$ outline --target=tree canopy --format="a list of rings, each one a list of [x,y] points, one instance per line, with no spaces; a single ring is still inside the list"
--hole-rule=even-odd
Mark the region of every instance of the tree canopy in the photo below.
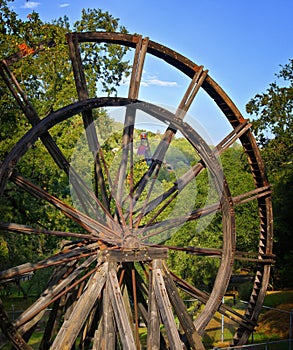
[[[0,2],[0,59],[6,59],[20,52],[26,57],[10,66],[12,72],[35,109],[40,119],[44,118],[50,113],[67,105],[77,100],[77,96],[66,38],[66,33],[73,31],[117,31],[126,32],[126,28],[119,24],[119,19],[100,9],[92,9],[82,10],[81,19],[71,25],[68,17],[56,19],[51,23],[42,22],[38,13],[33,12],[23,21],[9,6],[10,0]],[[90,97],[106,94],[115,94],[123,75],[128,75],[129,63],[124,57],[127,49],[118,45],[96,44],[83,44],[84,68],[89,88]],[[69,231],[73,224],[46,204],[40,205],[40,201],[32,198],[25,192],[11,186],[5,192],[0,203],[0,209],[3,213],[1,221],[18,221],[27,224],[37,223],[41,226],[58,227]],[[60,171],[45,148],[39,141],[37,147],[33,147],[19,165],[23,174],[40,186],[56,193],[62,188],[62,200],[69,201],[69,190],[66,175]],[[2,79],[0,79],[0,122],[1,126],[0,137],[0,157],[1,161],[17,142],[31,127],[23,112]],[[1,234],[0,241],[1,269],[11,265],[27,261],[32,254],[43,256],[56,249],[56,240],[52,237],[45,240],[43,236],[33,237],[34,236]],[[63,140],[57,145],[69,159],[83,126],[75,117],[65,122],[58,125],[52,132],[53,139]],[[105,137],[111,128],[112,122],[104,110],[95,111],[94,117],[98,123],[101,136]],[[45,48],[37,53],[33,51],[41,44]],[[93,61],[98,70],[93,69]],[[17,209],[26,207],[22,210]]]
[[[8,7],[9,0],[0,3],[0,59],[6,58],[20,51],[26,54],[32,53],[39,44],[44,44],[44,50],[15,63],[11,69],[41,118],[77,100],[77,95],[66,40],[66,33],[73,31],[128,31],[112,15],[99,9],[82,10],[81,18],[72,25],[67,17],[57,19],[51,23],[44,23],[36,12],[31,13],[26,20],[19,19],[16,13]],[[276,252],[280,254],[280,262],[279,267],[282,273],[283,266],[292,266],[293,247],[290,238],[293,223],[290,211],[292,207],[292,150],[293,60],[290,60],[277,75],[278,81],[271,84],[265,93],[257,94],[247,105],[247,112],[254,117],[253,127],[266,162],[270,180],[274,185],[274,202],[277,243]],[[118,45],[87,43],[82,46],[83,61],[90,97],[115,94],[122,77],[129,74],[129,62],[125,59],[126,49]],[[1,220],[6,221],[18,221],[29,225],[35,223],[48,229],[79,230],[72,223],[50,207],[48,203],[42,205],[38,199],[31,199],[28,193],[15,188],[12,183],[6,190],[0,204],[0,210],[6,213]],[[32,147],[18,165],[24,175],[52,194],[59,193],[64,203],[70,203],[70,190],[66,177],[54,163],[44,146],[38,140],[37,147]],[[38,258],[57,250],[57,240],[52,237],[3,234],[0,238],[0,269],[27,261],[33,252]],[[0,121],[1,125],[0,138],[0,159],[2,160],[24,133],[31,127],[4,82],[0,79]],[[188,246],[221,247],[221,214],[216,214],[208,226],[203,218],[199,223],[187,222],[174,234],[164,239],[169,245]],[[192,282],[206,289],[210,288],[219,262],[212,258],[194,258],[184,253],[170,255],[170,264],[174,271],[184,278],[188,275]],[[237,144],[225,152],[220,158],[233,196],[253,190],[253,180],[243,160],[244,156],[241,148]],[[249,202],[235,208],[237,229],[237,251],[257,251],[259,224],[255,202]],[[161,172],[158,177],[163,186],[170,187],[176,179],[174,169],[179,173],[187,171],[185,167],[198,161],[193,152],[182,138],[178,138],[173,141],[174,150],[168,154],[166,161],[174,166]],[[58,145],[67,158],[71,156],[82,129],[81,121],[76,117],[56,125],[50,132],[54,140],[61,140]],[[99,124],[100,135],[105,141],[104,146],[105,158],[113,160],[115,157],[112,151],[117,145],[116,135],[112,128],[114,123],[104,110],[100,110],[93,116]],[[195,204],[198,208],[204,207],[207,193],[207,178],[200,175],[186,192],[187,199],[191,189],[197,196]],[[135,165],[139,168],[138,177],[146,171],[147,166],[143,161]],[[158,135],[152,134],[149,138],[159,143]],[[170,215],[172,209],[171,205],[163,214]],[[292,283],[288,277],[285,283]],[[201,232],[196,237],[193,232]],[[239,265],[240,272],[244,265]]]
[[[293,222],[292,214],[293,202],[293,119],[293,59],[290,59],[288,63],[281,67],[280,71],[276,76],[278,80],[270,84],[266,91],[255,96],[247,105],[247,112],[251,114],[254,118],[253,127],[262,151],[262,155],[265,161],[270,182],[273,184],[274,192],[273,197],[274,219],[274,228],[276,240],[275,249],[277,256],[277,266],[281,272],[280,279],[281,284],[293,286],[292,272],[293,266],[292,262],[293,250],[292,232]]]

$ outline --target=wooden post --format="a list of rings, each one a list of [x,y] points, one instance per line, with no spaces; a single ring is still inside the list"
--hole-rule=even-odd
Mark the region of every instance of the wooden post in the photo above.
[[[100,293],[106,281],[108,267],[108,263],[104,263],[101,267],[90,279],[83,293],[77,302],[75,306],[68,319],[63,324],[52,345],[51,350],[70,350],[81,329]]]
[[[123,349],[136,350],[135,342],[133,336],[132,329],[130,325],[129,320],[123,300],[123,298],[117,277],[116,263],[110,262],[109,265],[109,275],[108,279],[109,283],[109,293],[112,306],[114,313],[115,318],[118,328],[119,334]]]
[[[147,350],[159,350],[160,348],[160,317],[155,296],[154,285],[155,281],[154,280],[154,272],[151,268],[149,275],[149,291],[148,314],[148,327],[147,346]]]
[[[162,273],[162,261],[157,259],[153,261],[154,292],[155,292],[156,299],[158,306],[162,319],[164,325],[168,336],[169,344],[171,350],[175,350],[184,349],[184,344],[181,342],[176,325],[170,302],[165,285]]]
[[[7,315],[4,309],[2,302],[0,298],[0,326],[3,332],[6,336],[13,344],[14,347],[18,350],[32,350],[32,348],[27,344],[19,333],[9,320]]]
[[[186,308],[182,299],[180,296],[176,286],[170,274],[165,265],[164,266],[164,279],[170,300],[182,327],[185,333],[191,348],[197,350],[204,350],[204,347],[202,343],[201,338],[197,332],[191,319],[187,312]]]

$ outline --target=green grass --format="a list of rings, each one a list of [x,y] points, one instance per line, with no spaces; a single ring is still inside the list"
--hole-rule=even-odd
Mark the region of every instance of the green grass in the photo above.
[[[253,336],[253,343],[264,343],[278,340],[288,338],[286,331],[287,332],[289,325],[289,319],[288,314],[284,313],[283,315],[277,310],[270,310],[263,308],[259,320],[259,326]],[[203,341],[207,348],[211,348],[215,346],[221,347],[228,346],[231,344],[237,325],[226,317],[224,319],[224,342],[221,341],[222,335],[221,325],[222,319],[222,315],[216,312],[215,316],[209,324],[204,335]],[[263,305],[277,309],[281,308],[290,311],[293,307],[293,291],[268,292]],[[3,300],[6,310],[11,314],[13,307],[15,311],[15,316],[17,310],[24,310],[36,299],[32,296],[25,300],[22,297],[13,295]],[[42,337],[42,332],[35,332],[30,341],[30,344],[33,349],[37,349]],[[239,313],[243,313],[246,305],[237,301],[234,307],[232,300],[228,299],[224,302],[236,309]],[[145,345],[147,336],[147,328],[140,328],[140,335],[141,343]],[[7,350],[11,349],[11,345],[10,345],[3,348],[3,350]],[[281,350],[283,345],[279,344],[279,349]],[[252,337],[250,337],[250,342],[252,342]]]
[[[277,308],[279,306],[277,305],[285,304],[289,304],[293,303],[293,291],[278,291],[276,292],[272,292],[267,294],[265,298],[264,303],[265,306]]]

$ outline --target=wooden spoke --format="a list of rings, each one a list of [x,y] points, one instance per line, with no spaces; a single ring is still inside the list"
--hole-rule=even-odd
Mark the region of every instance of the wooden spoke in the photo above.
[[[94,121],[92,110],[86,110],[82,112],[82,116],[88,142],[89,148],[93,155],[93,159],[95,166],[95,173],[96,193],[97,197],[100,190],[103,205],[109,212],[110,204],[108,198],[104,176],[102,169],[100,154],[100,150],[101,148],[96,131]],[[85,100],[89,98],[87,84],[82,64],[78,42],[75,36],[69,34],[68,37],[69,51],[73,69],[77,93],[80,101]]]
[[[156,169],[156,173],[158,173],[172,139],[177,130],[169,126],[165,132],[164,136],[156,150],[152,158],[152,163],[148,170],[139,182],[136,187],[136,192],[134,196],[129,196],[134,199],[131,202],[131,207],[135,204],[140,197],[142,193],[153,173]],[[183,119],[194,99],[198,91],[206,76],[208,71],[204,71],[202,66],[195,74],[180,103],[175,114],[175,117]],[[132,211],[130,208],[130,214]],[[151,190],[148,191],[151,192]]]
[[[64,170],[68,176],[70,171],[70,177],[72,185],[76,192],[86,213],[87,208],[93,206],[88,200],[88,196],[93,197],[92,193],[87,188],[84,194],[82,190],[81,184],[84,188],[84,183],[71,166],[62,152],[48,132],[45,132],[40,138],[46,148],[60,169]],[[9,68],[5,60],[2,60],[0,67],[0,73],[19,105],[22,110],[31,124],[33,126],[37,125],[41,120],[37,112],[31,103],[15,77]]]
[[[150,38],[142,38],[142,36],[138,36],[137,39],[136,48],[134,56],[134,62],[133,60],[132,70],[129,89],[128,93],[128,97],[132,99],[137,99],[138,97],[141,79],[142,77],[144,63],[148,45],[149,39]]]
[[[160,213],[163,212],[178,195],[205,167],[204,162],[201,160],[179,178],[176,181],[172,187],[160,195],[156,198],[149,202],[143,210],[145,215],[162,204],[167,198],[171,196],[171,199],[166,202],[160,209]],[[230,146],[250,128],[251,124],[249,124],[245,121],[237,127],[222,140],[216,147],[214,153],[218,156],[225,150]],[[135,210],[135,213],[142,212],[142,208]],[[156,214],[151,222],[158,216]]]
[[[11,322],[10,321],[6,312],[5,312],[3,304],[1,300],[0,301],[0,322],[1,328],[6,336],[12,343],[13,344],[15,349],[24,350],[32,350],[32,348],[25,342],[23,338],[15,328]]]
[[[115,318],[116,323],[118,328],[119,334],[123,348],[131,350],[132,349],[136,349],[135,342],[133,336],[132,330],[130,325],[126,309],[123,300],[123,296],[122,296],[119,284],[117,277],[116,264],[111,262],[109,270],[109,288],[111,304],[114,312]]]
[[[128,156],[129,154],[130,160],[130,180],[133,184],[133,174],[131,173],[133,168],[133,136],[134,126],[135,120],[136,110],[130,107],[126,107],[123,136],[122,139],[122,156],[121,161],[117,175],[117,199],[119,204],[122,200],[124,182],[126,177],[126,172]],[[148,44],[148,38],[143,39],[140,35],[136,44],[136,47],[132,69],[129,89],[128,94],[128,98],[133,99],[137,99],[139,91],[140,83],[142,75],[144,62]],[[132,188],[130,192],[132,193]]]
[[[139,214],[135,221],[135,228],[138,229],[140,223],[145,214],[146,207],[148,203],[152,192],[153,192],[153,188],[157,179],[160,168],[161,167],[157,167],[156,173],[154,175],[151,182],[150,187],[147,194],[146,199],[145,197],[144,203],[142,209],[141,209]],[[131,207],[130,210],[132,209]],[[132,201],[131,202],[132,204]]]
[[[85,290],[81,296],[78,300],[71,313],[68,319],[64,321],[64,322],[53,343],[51,349],[70,350],[86,319],[92,308],[103,288],[106,281],[107,275],[108,264],[104,263],[101,268],[92,275],[89,281]]]
[[[172,128],[168,128],[165,133],[157,148],[152,157],[152,162],[149,168],[139,181],[134,188],[135,192],[130,196],[131,204],[131,209],[135,208],[134,207],[151,178],[154,180],[159,172],[164,158],[172,139],[175,132]],[[153,186],[152,186],[148,193],[148,197],[151,195]],[[153,178],[152,176],[155,171],[155,177]],[[133,212],[129,210],[128,212]]]
[[[194,210],[185,216],[178,217],[165,220],[161,221],[157,223],[153,223],[155,218],[160,214],[165,207],[158,211],[157,215],[150,220],[148,224],[144,225],[139,231],[140,238],[144,241],[152,237],[160,234],[178,226],[186,222],[199,219],[200,218],[214,213],[221,210],[221,206],[220,202],[218,202],[199,209]],[[255,189],[243,194],[231,198],[234,205],[239,205],[263,197],[270,195],[272,191],[271,192],[270,186],[263,186],[265,187]],[[146,235],[146,232],[155,230],[157,231]]]
[[[179,119],[184,119],[184,118],[194,99],[196,95],[204,81],[208,73],[208,70],[203,70],[203,66],[200,66],[198,70],[195,72],[190,84],[187,89],[178,107],[176,113],[176,117],[181,118]]]
[[[9,65],[7,64],[7,60],[2,60],[0,67],[0,73],[2,77],[18,104],[29,121],[32,125],[36,125],[40,120],[40,119],[35,109],[28,99],[27,95],[25,93],[14,75],[9,68]],[[61,168],[62,166],[61,162],[60,164]]]
[[[264,198],[270,195],[271,195],[272,191],[271,186],[269,185],[261,187],[260,187],[243,194],[233,197],[233,201],[234,205],[238,205],[241,204],[257,199]]]
[[[99,249],[99,243],[93,243],[88,245],[75,248],[71,248],[71,250],[62,252],[59,253],[41,261],[34,263],[27,263],[14,267],[8,269],[0,272],[0,280],[9,279],[15,278],[16,276],[25,275],[40,269],[46,268],[51,266],[58,265],[74,260],[78,260],[91,255],[95,255],[97,250]]]
[[[198,256],[202,256],[220,258],[222,257],[223,251],[222,249],[214,248],[210,248],[190,246],[186,247],[173,246],[162,244],[158,245],[152,244],[148,246],[155,247],[167,248],[170,250],[177,251],[181,251],[190,254]],[[267,264],[269,265],[274,263],[275,259],[275,254],[264,254],[262,255],[258,253],[248,252],[235,251],[235,260],[239,260],[246,261],[255,262],[259,264]]]
[[[114,231],[97,221],[92,219],[78,210],[71,208],[71,207],[55,197],[51,195],[41,188],[35,185],[29,181],[18,175],[13,175],[12,179],[15,184],[25,190],[29,193],[37,198],[43,199],[50,203],[63,212],[67,216],[84,228],[89,232],[103,240],[103,239],[107,240],[109,239],[110,241],[118,237],[117,236]],[[116,227],[118,231],[120,233],[120,228]]]
[[[0,75],[32,127],[15,145],[0,163],[0,194],[6,200],[15,188],[26,194],[22,202],[26,206],[29,196],[36,198],[37,205],[51,205],[55,213],[80,226],[82,232],[67,232],[50,222],[47,227],[21,219],[23,211],[19,211],[17,222],[0,222],[0,230],[9,238],[24,234],[61,237],[77,240],[65,245],[60,251],[39,261],[28,259],[24,264],[8,268],[0,273],[1,284],[31,275],[38,270],[51,267],[53,272],[44,291],[16,320],[10,321],[0,305],[0,327],[14,348],[27,350],[30,336],[46,322],[39,349],[73,349],[74,347],[111,350],[117,347],[139,350],[142,346],[140,338],[140,320],[144,321],[147,334],[147,349],[204,349],[201,337],[217,311],[232,320],[238,327],[233,339],[234,345],[244,345],[255,327],[269,280],[270,266],[274,263],[272,221],[271,189],[267,180],[262,159],[248,122],[218,84],[208,75],[208,71],[175,51],[141,36],[111,32],[68,33],[67,37],[78,101],[50,113],[42,120],[9,66],[30,54],[38,53],[54,44],[40,44],[17,53],[0,62]],[[124,97],[91,97],[87,82],[83,47],[95,49],[101,44],[104,50],[115,45],[129,47],[135,49],[128,93]],[[144,65],[148,53],[175,68],[191,80],[188,87],[184,90],[174,113],[152,103],[138,100]],[[23,157],[29,162],[31,146],[38,147],[40,139],[52,158],[68,178],[81,209],[76,209],[65,201],[16,173]],[[52,138],[50,132],[60,124],[78,115],[82,116],[87,142],[92,156],[94,191],[88,186],[57,145],[64,135],[56,135]],[[212,148],[185,119],[200,89],[204,90],[208,97],[219,109],[231,125],[231,132]],[[109,107],[124,107],[125,111],[121,141],[121,158],[113,163],[101,146],[95,122],[95,110]],[[148,168],[140,174],[134,153],[134,136],[139,131],[136,120],[138,111],[167,126],[152,154],[152,160],[146,159]],[[241,143],[256,187],[246,192],[233,187],[233,198],[225,174],[228,168],[222,168],[218,159],[235,142]],[[253,288],[246,311],[241,314],[222,302],[232,275],[235,259],[240,261],[235,267],[242,264],[254,266],[255,274]],[[176,263],[181,254],[196,261],[208,260],[217,266],[209,291],[205,292],[170,271],[166,262]],[[222,231],[217,235],[214,247],[201,247],[203,238],[197,246],[179,245],[175,231],[186,223],[211,215],[202,222],[210,222],[215,213]],[[251,209],[257,211],[260,225],[258,251],[235,251],[241,242],[236,243],[237,235],[236,219],[241,215],[241,207],[234,211],[234,207],[252,201]],[[171,152],[176,133],[187,142],[198,162],[192,165],[172,183],[173,174],[166,175],[164,163]],[[206,179],[196,178],[206,168],[213,201],[198,205],[201,195],[195,200],[195,185]],[[192,296],[202,304],[194,320],[189,316],[182,295]],[[189,197],[194,201],[188,210],[189,202],[180,203]],[[2,221],[7,221],[8,214],[4,213]],[[175,320],[179,320],[180,331]],[[157,186],[160,180],[162,190]],[[93,69],[96,63],[91,61]]]
[[[174,273],[170,272],[170,274],[175,282],[181,290],[187,293],[191,296],[199,300],[201,303],[206,304],[210,298],[210,294],[203,291],[193,286],[186,281],[175,275]],[[250,329],[254,329],[253,328],[256,324],[256,323],[252,321],[247,319],[244,315],[238,312],[234,309],[233,308],[228,306],[227,304],[221,303],[219,308],[218,310],[221,314],[226,315],[235,322],[240,325],[244,325]]]
[[[96,259],[91,259],[93,260],[88,260],[78,267],[75,272],[64,279],[60,281],[60,278],[57,278],[57,283],[53,278],[53,283],[50,283],[45,293],[33,304],[15,320],[14,324],[23,332],[27,331],[32,325],[30,321],[46,309],[49,305],[58,300],[65,295],[74,289],[78,285],[83,285],[83,282],[87,279],[94,273],[99,269],[97,267],[91,270],[87,270],[85,274],[73,283],[69,284],[68,283],[72,282],[77,276],[85,271]],[[68,267],[64,270],[68,270]],[[35,322],[32,323],[35,324]]]
[[[0,222],[0,231],[4,231],[22,234],[37,234],[35,235],[43,234],[56,236],[63,237],[69,237],[78,238],[82,240],[98,241],[100,239],[91,235],[81,233],[77,233],[69,232],[48,230],[39,228],[34,228],[29,226],[17,224],[15,223],[6,223]]]
[[[216,147],[216,153],[215,151],[216,156],[222,155],[220,154],[229,147],[250,129],[251,125],[252,124],[248,123],[248,120],[243,120],[243,122],[241,123],[226,136]]]

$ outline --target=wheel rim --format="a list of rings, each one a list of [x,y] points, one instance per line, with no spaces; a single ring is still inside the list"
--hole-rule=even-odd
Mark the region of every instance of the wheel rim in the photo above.
[[[129,98],[101,98],[89,99],[81,96],[85,91],[80,90],[80,101],[53,113],[35,125],[18,143],[1,165],[0,174],[1,191],[3,192],[9,178],[33,195],[32,186],[16,175],[12,175],[13,168],[34,142],[39,138],[43,141],[57,163],[62,163],[63,159],[46,138],[50,129],[58,123],[81,112],[84,119],[90,117],[93,109],[99,107],[112,106],[126,106],[125,123],[122,138],[122,144],[128,145],[129,141],[123,141],[123,135],[132,135],[129,126],[134,124],[126,122],[128,111],[132,109],[143,111],[164,122],[169,121],[165,135],[174,134],[174,130],[179,130],[197,152],[202,162],[210,172],[219,196],[223,196],[221,200],[221,206],[223,214],[223,246],[221,252],[221,262],[213,289],[205,302],[206,306],[194,322],[196,330],[200,334],[204,333],[205,328],[217,309],[222,308],[223,313],[228,312],[221,303],[222,298],[227,288],[232,271],[235,247],[235,227],[233,207],[233,202],[226,182],[214,152],[207,145],[201,137],[187,124],[182,120],[189,107],[190,97],[184,99],[183,103],[179,107],[180,113],[174,114],[160,107],[145,102],[137,101],[138,91],[137,83],[133,80],[130,84]],[[76,62],[75,56],[78,42],[91,41],[117,43],[136,48],[136,52],[143,56],[137,64],[138,68],[132,72],[138,74],[142,70],[145,53],[149,53],[161,58],[194,79],[190,89],[196,93],[196,89],[202,88],[214,99],[233,127],[233,132],[221,144],[219,153],[225,150],[231,140],[240,139],[247,154],[253,176],[255,180],[256,192],[252,194],[257,196],[261,227],[258,262],[262,263],[256,274],[254,286],[245,317],[240,320],[238,329],[235,335],[235,343],[242,344],[246,341],[252,330],[258,316],[268,282],[272,250],[271,205],[264,169],[255,141],[245,121],[232,102],[219,86],[211,79],[203,69],[179,54],[163,46],[148,40],[144,40],[139,36],[134,36],[115,33],[77,33],[68,36],[69,45],[74,66]],[[35,189],[38,193],[42,192],[43,199],[56,206],[88,231],[88,235],[95,241],[100,240],[107,246],[116,247],[136,248],[137,240],[125,243],[122,238],[123,234],[129,237],[126,230],[112,220],[115,215],[122,216],[119,212],[119,206],[122,200],[121,187],[123,182],[118,180],[115,202],[119,213],[108,212],[108,217],[111,222],[107,227],[99,221],[93,222],[87,217],[58,203],[45,192]],[[173,277],[182,290],[188,290],[200,297],[189,285]],[[79,66],[75,70],[75,78],[78,87],[84,78]],[[118,174],[125,177],[126,171],[121,160]],[[102,199],[97,204],[101,206],[103,214],[107,211],[106,206]],[[94,247],[89,248],[97,251],[101,249],[101,243],[92,243]],[[19,226],[14,228],[10,224],[10,231],[25,231]],[[65,171],[69,172],[69,162],[62,164]],[[15,322],[15,327],[19,329],[25,324]],[[65,256],[65,261],[74,261],[74,257]],[[11,271],[2,275],[4,279],[11,276]],[[87,266],[92,266],[92,260],[88,257]],[[3,223],[2,230],[8,230],[7,224]],[[85,249],[84,256],[90,256],[89,250]],[[88,190],[84,187],[79,194],[85,196],[82,192]],[[185,95],[191,95],[188,88]],[[138,244],[144,244],[142,237]],[[103,232],[103,237],[96,232]],[[64,295],[60,292],[59,299]],[[196,83],[198,88],[193,88]]]

